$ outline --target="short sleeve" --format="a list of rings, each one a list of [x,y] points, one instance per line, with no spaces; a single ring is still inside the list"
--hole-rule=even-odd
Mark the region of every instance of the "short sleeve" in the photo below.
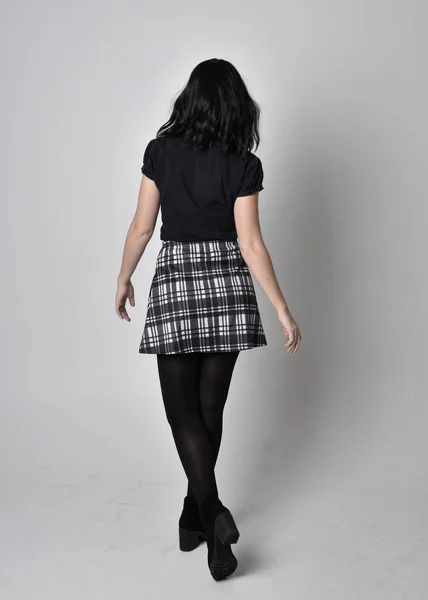
[[[143,164],[141,168],[141,172],[148,177],[153,180],[155,180],[155,175],[157,158],[156,151],[155,139],[151,139],[148,143],[144,152],[143,160]]]
[[[242,179],[237,197],[250,195],[264,189],[262,183],[264,175],[261,160],[254,154],[250,153],[246,163]]]

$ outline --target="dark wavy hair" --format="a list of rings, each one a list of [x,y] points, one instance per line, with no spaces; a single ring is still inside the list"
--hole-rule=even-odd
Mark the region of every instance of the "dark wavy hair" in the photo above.
[[[251,97],[241,76],[235,67],[227,60],[213,58],[199,63],[193,70],[186,85],[179,94],[173,105],[172,113],[168,121],[159,128],[156,137],[182,136],[185,143],[198,150],[218,144],[222,151],[236,153],[244,157],[247,151],[251,151],[254,145],[258,148],[260,141],[259,127],[260,107]]]

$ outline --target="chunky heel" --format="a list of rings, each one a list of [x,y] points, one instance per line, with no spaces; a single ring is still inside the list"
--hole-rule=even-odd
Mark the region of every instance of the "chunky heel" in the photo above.
[[[203,537],[201,533],[196,531],[190,531],[185,529],[179,528],[179,547],[181,551],[191,551],[198,547]]]
[[[232,515],[229,511],[224,511],[219,514],[216,518],[214,527],[215,533],[220,542],[224,545],[229,545],[237,542],[240,534]]]
[[[217,581],[225,578],[231,575],[237,568],[238,562],[232,551],[231,545],[237,541],[240,535],[233,518],[228,508],[224,506],[216,494],[208,497],[200,504],[199,510],[202,521],[207,542],[208,550],[207,558],[209,569],[213,578]]]

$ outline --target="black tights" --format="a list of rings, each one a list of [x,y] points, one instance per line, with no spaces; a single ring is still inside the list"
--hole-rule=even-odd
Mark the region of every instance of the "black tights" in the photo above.
[[[157,360],[160,383],[167,419],[170,425],[179,456],[188,480],[188,495],[193,496],[199,505],[208,495],[218,495],[214,469],[219,451],[222,434],[223,411],[227,397],[233,370],[240,351],[231,351],[227,352],[197,352],[173,354],[157,354]]]

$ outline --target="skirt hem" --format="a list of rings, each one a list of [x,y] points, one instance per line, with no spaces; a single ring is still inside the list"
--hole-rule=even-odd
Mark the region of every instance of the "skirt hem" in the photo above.
[[[213,348],[215,347],[197,348],[193,347],[180,350],[175,350],[171,351],[163,352],[156,348],[150,349],[139,349],[138,352],[140,354],[176,354],[191,353],[200,352],[204,353],[217,352],[227,352],[240,350],[241,351],[268,346],[267,342],[258,344],[233,346],[228,345],[227,348]]]

